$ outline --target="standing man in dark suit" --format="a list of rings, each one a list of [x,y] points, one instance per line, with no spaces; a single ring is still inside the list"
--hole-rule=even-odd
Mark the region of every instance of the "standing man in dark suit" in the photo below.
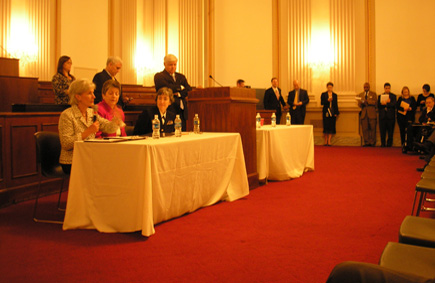
[[[97,104],[102,101],[102,88],[104,83],[108,80],[113,80],[117,81],[115,77],[117,73],[121,70],[122,66],[122,60],[118,57],[109,57],[106,62],[106,67],[100,72],[95,75],[92,82],[96,85],[94,92],[95,97],[94,104]],[[118,104],[123,108],[126,103],[128,103],[129,99],[122,96],[122,92],[121,91],[119,99]]]
[[[291,119],[292,124],[298,124],[303,125],[304,123],[305,116],[306,112],[306,106],[309,102],[309,98],[306,90],[300,88],[300,86],[298,80],[294,80],[293,83],[294,88],[293,90],[289,92],[288,97],[287,103],[288,103],[290,107],[290,111]]]
[[[286,108],[286,105],[284,100],[281,94],[281,90],[278,86],[278,80],[275,76],[271,79],[272,87],[268,89],[265,91],[263,103],[264,103],[264,109],[269,110],[276,110],[276,124],[280,124],[281,117],[282,113],[281,109],[281,105]]]
[[[360,114],[360,118],[361,126],[363,134],[364,144],[363,146],[376,146],[376,132],[377,116],[376,111],[377,97],[376,93],[370,90],[370,85],[367,81],[364,85],[364,91],[357,96],[358,100],[358,105],[361,109]]]
[[[169,54],[164,57],[164,63],[165,69],[161,72],[155,74],[154,78],[155,88],[157,92],[163,87],[167,87],[171,89],[174,95],[174,101],[170,107],[169,110],[175,113],[175,114],[179,114],[182,121],[182,130],[185,131],[186,129],[186,121],[188,118],[188,111],[186,99],[188,95],[188,92],[192,90],[192,89],[188,83],[186,77],[182,74],[176,72],[177,64],[178,60],[177,57],[171,54]]]
[[[391,147],[393,142],[393,138],[395,122],[395,107],[397,98],[396,95],[390,92],[391,86],[388,82],[384,84],[384,93],[378,97],[378,103],[377,101],[379,116],[379,125],[381,140],[381,147]],[[386,143],[387,132],[388,134],[388,138]],[[382,99],[385,94],[386,99]]]

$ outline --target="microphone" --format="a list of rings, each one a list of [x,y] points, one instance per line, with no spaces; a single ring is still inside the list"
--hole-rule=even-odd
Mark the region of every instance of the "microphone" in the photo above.
[[[95,103],[92,107],[94,111],[93,122],[96,122],[97,119],[98,105],[95,105]]]
[[[220,83],[215,80],[212,75],[209,75],[209,79],[210,78],[220,86],[223,87]]]

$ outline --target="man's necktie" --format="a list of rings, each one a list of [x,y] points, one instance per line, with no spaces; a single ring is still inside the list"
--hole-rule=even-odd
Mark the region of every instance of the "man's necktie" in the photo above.
[[[294,107],[293,105],[293,109],[296,109],[296,105],[298,102],[298,90],[295,90],[295,97],[293,103]]]
[[[274,89],[277,100],[279,101],[279,93],[277,89]]]

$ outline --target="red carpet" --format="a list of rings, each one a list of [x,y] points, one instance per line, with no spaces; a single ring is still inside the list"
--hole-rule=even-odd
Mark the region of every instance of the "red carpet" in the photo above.
[[[247,198],[230,203],[221,203],[156,226],[156,234],[147,239],[138,233],[122,234],[103,234],[93,230],[62,231],[59,225],[35,223],[31,220],[33,202],[26,202],[0,210],[0,271],[2,282],[76,282],[80,281],[143,282],[325,282],[330,270],[339,262],[349,260],[377,263],[383,249],[388,241],[397,241],[400,223],[411,211],[415,185],[421,175],[414,169],[424,164],[417,156],[403,155],[398,148],[315,147],[315,171],[306,173],[301,178],[284,182],[273,182],[253,190]],[[56,196],[45,197],[44,205],[55,205]]]

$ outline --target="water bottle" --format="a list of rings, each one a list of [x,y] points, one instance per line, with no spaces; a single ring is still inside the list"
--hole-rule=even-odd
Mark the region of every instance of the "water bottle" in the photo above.
[[[286,116],[286,126],[290,126],[291,124],[291,116],[289,112],[288,112]]]
[[[158,115],[155,115],[153,120],[152,122],[152,126],[153,130],[152,137],[154,139],[159,139],[160,137],[160,122],[158,118]]]
[[[176,115],[175,122],[175,136],[177,137],[181,137],[182,135],[182,122],[179,115]]]
[[[195,134],[199,134],[200,132],[200,121],[198,115],[199,114],[195,114],[194,121],[193,119],[194,125],[194,132]]]
[[[276,116],[274,112],[271,117],[271,125],[272,127],[276,127]]]
[[[256,128],[261,128],[261,117],[259,113],[257,113],[256,118]]]

